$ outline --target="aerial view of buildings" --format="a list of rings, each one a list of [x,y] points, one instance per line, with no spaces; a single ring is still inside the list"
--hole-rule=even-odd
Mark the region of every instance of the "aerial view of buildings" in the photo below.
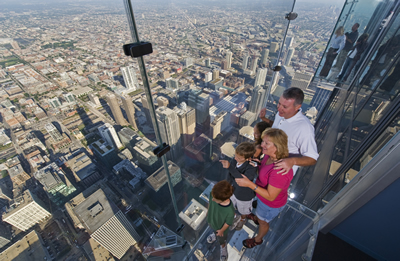
[[[244,141],[254,142],[253,129],[263,108],[267,108],[267,118],[274,119],[280,96],[288,87],[302,88],[305,98],[301,109],[313,125],[318,122],[318,116],[328,114],[325,104],[337,102],[331,96],[337,90],[347,89],[326,78],[318,78],[319,67],[336,23],[344,21],[341,16],[343,1],[314,1],[313,5],[296,3],[297,18],[290,21],[284,17],[292,10],[292,1],[245,2],[183,1],[134,1],[135,27],[127,20],[123,2],[66,1],[49,4],[15,3],[6,0],[0,9],[0,204],[2,219],[0,226],[0,260],[154,260],[220,260],[215,245],[207,245],[203,235],[209,231],[206,221],[208,198],[212,185],[227,176],[218,160],[234,158],[236,145]],[[241,232],[231,232],[230,250],[232,261],[257,255],[242,249],[241,240],[253,235],[257,228],[250,222]],[[132,42],[131,34],[136,29],[141,41],[152,43],[152,54],[143,56],[145,68],[135,59],[124,54],[123,45]],[[389,104],[375,99],[370,114],[363,114],[361,122],[368,118],[374,126],[384,117]],[[343,182],[347,185],[378,151],[380,146],[347,171]],[[358,123],[352,126],[354,135],[348,142],[350,149],[356,147],[371,130]],[[338,156],[333,158],[327,170],[331,175],[341,168],[342,161]],[[395,135],[398,125],[386,130],[391,138]],[[359,21],[365,29],[369,20],[360,16]],[[349,155],[337,148],[337,153],[343,158]],[[317,131],[326,132],[321,126]],[[381,138],[382,143],[390,140]]]

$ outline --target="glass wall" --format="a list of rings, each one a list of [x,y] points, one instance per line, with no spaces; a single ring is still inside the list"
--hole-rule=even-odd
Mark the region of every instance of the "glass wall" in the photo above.
[[[330,97],[328,105],[318,119],[316,125],[316,138],[320,155],[319,160],[315,167],[303,168],[297,183],[293,188],[298,200],[316,210],[327,204],[332,197],[354,178],[357,174],[373,157],[398,130],[398,121],[397,117],[398,109],[399,90],[398,86],[399,76],[396,72],[399,60],[399,49],[396,44],[399,36],[399,19],[396,3],[388,1],[384,9],[381,3],[369,12],[374,14],[373,20],[364,22],[368,25],[366,29],[373,38],[368,39],[368,47],[359,64],[359,70],[354,71],[354,77],[347,83],[351,83],[349,89],[337,88]],[[382,27],[382,20],[376,19],[376,15],[390,21]],[[389,11],[391,19],[386,19]]]

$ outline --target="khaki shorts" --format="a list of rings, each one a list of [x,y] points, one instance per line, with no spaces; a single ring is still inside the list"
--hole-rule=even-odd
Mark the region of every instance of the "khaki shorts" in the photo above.
[[[243,201],[239,200],[234,196],[236,195],[232,195],[230,199],[231,200],[233,205],[241,215],[247,215],[251,213],[252,211],[252,204],[253,200],[247,201]]]

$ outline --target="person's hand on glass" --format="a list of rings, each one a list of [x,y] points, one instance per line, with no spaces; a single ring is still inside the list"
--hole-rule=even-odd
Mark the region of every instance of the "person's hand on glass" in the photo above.
[[[242,173],[242,177],[244,178],[236,178],[235,180],[237,184],[241,187],[250,187],[248,188],[254,187],[254,183],[250,180],[244,175]]]
[[[223,168],[227,168],[225,169],[229,168],[230,164],[229,161],[225,160],[219,160],[220,163],[221,161]]]
[[[274,170],[280,170],[276,173],[284,175],[288,173],[292,168],[294,164],[294,163],[290,158],[287,158],[279,160],[275,162],[274,161],[275,168],[274,166]]]

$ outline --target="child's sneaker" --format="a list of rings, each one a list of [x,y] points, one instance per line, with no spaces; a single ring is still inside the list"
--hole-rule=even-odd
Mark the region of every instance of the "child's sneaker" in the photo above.
[[[241,216],[239,215],[235,215],[232,226],[231,225],[229,229],[232,230],[236,228],[239,223],[241,219]]]
[[[207,238],[207,242],[211,244],[212,243],[216,241],[216,237],[215,233],[210,234]]]
[[[227,261],[228,259],[228,255],[227,246],[225,243],[225,247],[222,248],[221,246],[220,251],[220,261]]]

